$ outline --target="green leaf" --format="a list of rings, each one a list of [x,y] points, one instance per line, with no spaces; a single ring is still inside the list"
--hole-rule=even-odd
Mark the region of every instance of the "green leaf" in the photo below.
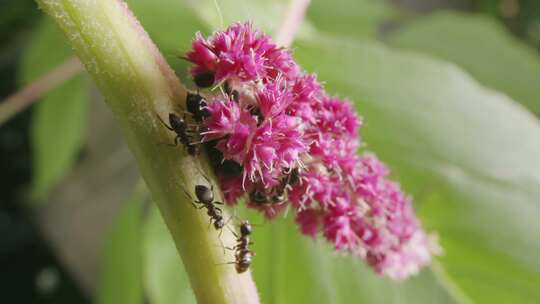
[[[60,181],[72,166],[76,159],[84,140],[84,133],[86,129],[89,97],[89,85],[84,75],[79,75],[67,81],[47,94],[34,108],[31,132],[31,141],[33,153],[33,167],[32,190],[33,196],[39,199],[44,197],[52,187]],[[25,84],[44,74],[52,68],[62,63],[68,58],[72,56],[72,52],[65,42],[65,38],[50,21],[44,19],[36,32],[29,47],[23,55],[20,68],[20,82]]]
[[[191,6],[193,13],[197,14],[205,24],[213,30],[223,29],[235,22],[239,22],[251,21],[257,29],[261,29],[269,33],[275,33],[279,28],[281,21],[285,16],[285,11],[290,1],[284,0],[267,1],[261,0],[252,0],[248,1],[242,0],[185,0],[183,1]]]
[[[537,84],[540,77],[540,58],[536,50],[530,48],[516,38],[499,22],[492,18],[485,16],[454,13],[441,13],[422,18],[408,25],[392,34],[389,39],[390,44],[406,49],[433,55],[439,58],[455,63],[464,69],[484,85],[505,93],[537,114],[540,114],[540,88]]]
[[[86,128],[88,104],[85,79],[80,75],[68,81],[60,87],[48,93],[42,102],[37,105],[34,110],[31,131],[31,137],[33,153],[33,170],[32,189],[34,197],[42,198],[69,170],[73,166],[84,140],[84,132]]]
[[[421,275],[403,283],[394,283],[379,277],[358,258],[337,255],[326,241],[320,239],[312,240],[300,235],[296,226],[289,220],[282,219],[262,226],[254,226],[254,243],[253,248],[257,255],[254,257],[252,268],[261,296],[262,303],[408,303],[454,303],[445,290],[438,284],[429,271],[425,272]],[[253,224],[262,220],[251,216]]]
[[[107,304],[128,303],[132,304],[143,303],[142,280],[142,242],[141,231],[142,233],[141,210],[142,204],[148,193],[144,185],[140,183],[120,213],[112,228],[105,245],[102,263],[102,271],[96,298],[96,303],[101,304]]]
[[[206,29],[197,17],[183,1],[179,0],[161,0],[158,6],[153,1],[142,0],[128,0],[129,7],[140,21],[144,28],[172,67],[176,70],[179,77],[185,83],[190,81],[187,72],[189,66],[187,61],[180,59],[181,55],[191,48],[191,42],[196,32]]]
[[[279,219],[274,222],[260,225],[262,221],[260,214],[248,212],[242,207],[236,209],[241,218],[249,218],[254,227],[252,250],[256,253],[251,266],[261,298],[261,303],[272,304],[303,303],[319,304],[333,303],[337,304],[361,303],[455,303],[445,289],[440,285],[428,270],[419,276],[403,283],[393,283],[377,276],[359,259],[335,254],[328,243],[320,239],[312,240],[300,235],[296,226],[289,220]],[[179,260],[175,255],[174,245],[156,211],[147,223],[145,248],[145,285],[150,303],[154,304],[183,303],[193,303],[193,297],[188,288],[188,283]],[[215,267],[235,267],[228,264]]]
[[[505,96],[484,88],[455,66],[417,55],[391,50],[374,43],[322,38],[316,43],[302,43],[297,46],[296,56],[306,69],[317,72],[320,79],[326,81],[328,91],[353,98],[365,122],[362,135],[369,148],[390,163],[396,177],[403,182],[405,189],[415,194],[417,208],[428,230],[436,230],[440,235],[445,254],[440,260],[442,271],[435,272],[445,287],[454,286],[454,290],[448,289],[454,296],[461,294],[460,302],[469,300],[480,303],[537,303],[540,299],[540,260],[536,257],[540,249],[540,223],[536,220],[540,213],[540,126],[536,118]]]
[[[151,208],[143,228],[143,235],[144,239],[143,244],[143,283],[149,302],[153,304],[175,304],[180,303],[185,304],[192,303],[196,303],[195,297],[190,287],[188,279],[174,243],[161,216],[156,208]]]
[[[386,1],[374,0],[339,0],[335,1],[317,0],[313,0],[309,8],[307,17],[312,21],[317,29],[322,32],[344,35],[355,37],[370,37],[375,36],[378,27],[383,20],[391,16],[392,12],[390,5]]]

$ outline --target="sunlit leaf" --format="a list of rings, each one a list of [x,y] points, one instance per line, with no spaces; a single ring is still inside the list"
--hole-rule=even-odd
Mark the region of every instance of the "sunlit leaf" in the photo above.
[[[516,38],[499,22],[491,18],[483,16],[454,13],[441,13],[426,17],[407,25],[391,35],[389,41],[392,45],[433,55],[448,61],[456,63],[483,84],[507,94],[517,101],[523,104],[535,113],[540,115],[540,88],[537,83],[540,78],[540,57],[537,51],[527,46]]]
[[[158,47],[170,65],[176,70],[178,75],[183,82],[189,82],[187,75],[188,63],[179,57],[191,48],[191,42],[196,32],[205,30],[206,26],[202,26],[199,19],[183,1],[179,0],[160,0],[159,5],[152,1],[142,0],[128,0],[129,7],[134,13],[150,36],[153,41]]]
[[[280,21],[284,18],[286,9],[288,5],[289,1],[285,0],[268,1],[262,0],[252,0],[248,1],[244,0],[183,0],[192,7],[194,13],[200,16],[202,21],[209,26],[212,30],[223,29],[234,22],[252,21],[256,28],[262,29],[269,33],[274,33],[279,29]]]
[[[313,0],[308,11],[308,17],[319,31],[324,32],[355,37],[370,37],[375,35],[383,20],[392,14],[392,10],[388,1],[372,0],[339,0],[335,1],[317,0]]]

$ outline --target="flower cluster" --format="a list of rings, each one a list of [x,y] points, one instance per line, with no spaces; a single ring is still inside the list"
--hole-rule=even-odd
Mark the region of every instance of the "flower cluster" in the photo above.
[[[246,197],[248,206],[262,211],[269,220],[289,208],[295,211],[297,222],[303,234],[313,237],[320,233],[339,250],[360,256],[379,273],[394,279],[402,279],[418,272],[421,267],[429,263],[437,245],[423,230],[413,211],[410,198],[402,192],[398,184],[389,179],[389,170],[372,154],[358,154],[361,144],[359,130],[363,124],[350,102],[328,95],[314,76],[303,72],[293,60],[289,50],[275,46],[267,35],[253,29],[250,23],[238,23],[205,39],[201,34],[197,35],[186,58],[194,64],[191,72],[196,84],[202,87],[221,86],[222,90],[209,94],[205,97],[207,114],[202,122],[201,131],[202,140],[209,146],[227,203],[234,204],[242,197]]]

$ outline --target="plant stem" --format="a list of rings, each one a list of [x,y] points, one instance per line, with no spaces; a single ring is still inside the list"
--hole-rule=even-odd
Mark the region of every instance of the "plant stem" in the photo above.
[[[61,64],[55,67],[39,78],[27,85],[4,100],[0,102],[0,126],[2,125],[11,118],[29,106],[36,100],[44,94],[60,85],[70,78],[82,71],[82,66],[76,57],[72,57]]]
[[[124,2],[117,0],[36,0],[40,5],[56,22],[64,32],[82,62],[98,86],[122,129],[128,144],[136,158],[143,177],[171,233],[189,276],[192,287],[199,303],[259,303],[258,295],[250,273],[237,274],[233,265],[217,265],[235,260],[231,252],[222,249],[221,240],[225,246],[233,246],[234,238],[229,229],[224,229],[220,240],[216,231],[208,225],[209,218],[204,211],[193,208],[188,197],[183,194],[183,186],[193,195],[194,184],[217,184],[209,172],[206,160],[202,157],[195,158],[186,155],[182,148],[172,148],[162,144],[173,141],[173,135],[160,122],[157,116],[166,117],[172,112],[180,112],[184,107],[186,91],[164,59]],[[206,181],[201,172],[210,177],[211,181]],[[220,199],[222,195],[215,190],[216,199]]]
[[[278,32],[275,39],[277,44],[285,47],[289,47],[292,43],[294,39],[295,35],[303,20],[307,9],[310,3],[310,0],[291,0],[284,19]]]

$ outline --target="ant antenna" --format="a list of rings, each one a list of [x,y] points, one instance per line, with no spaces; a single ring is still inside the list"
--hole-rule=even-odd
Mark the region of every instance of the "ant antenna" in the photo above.
[[[193,198],[189,193],[187,190],[183,185],[184,184],[179,184],[179,185],[182,189],[186,196],[191,200],[193,200]]]
[[[174,131],[174,129],[166,123],[165,122],[161,117],[159,114],[155,113],[155,114],[158,119],[165,127],[171,131]]]
[[[213,185],[210,180],[208,176],[198,167],[196,167],[197,171],[201,174],[213,191]]]

